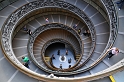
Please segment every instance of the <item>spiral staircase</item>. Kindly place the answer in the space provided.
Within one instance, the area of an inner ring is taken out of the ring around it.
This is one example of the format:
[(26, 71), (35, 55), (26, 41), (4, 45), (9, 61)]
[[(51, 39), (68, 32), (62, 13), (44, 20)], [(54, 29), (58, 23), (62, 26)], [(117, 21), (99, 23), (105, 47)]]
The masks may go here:
[[(117, 77), (123, 73), (124, 67), (124, 61), (123, 56), (124, 58), (123, 52), (124, 54), (123, 37), (123, 18), (124, 13), (123, 8), (119, 12), (116, 6), (115, 1), (109, 0), (98, 0), (98, 2), (93, 2), (96, 0), (37, 0), (39, 1), (31, 0), (1, 0), (0, 22), (1, 30), (0, 29), (1, 35), (0, 34), (1, 39), (0, 60), (0, 76), (1, 82), (64, 82), (62, 81), (69, 82), (111, 82), (109, 77), (111, 74), (115, 78), (116, 82), (122, 82), (123, 79), (119, 81)], [(50, 64), (49, 62), (45, 61), (45, 56), (44, 51), (48, 45), (55, 42), (59, 42), (68, 43), (73, 48), (75, 52), (75, 56), (78, 57), (75, 65), (68, 69), (59, 70)], [(112, 57), (109, 61), (107, 58), (107, 50), (113, 46), (118, 47), (120, 51), (119, 55)], [(30, 58), (30, 69), (26, 68), (22, 63), (22, 56), (26, 56)], [(25, 26), (32, 31), (31, 35), (27, 34), (23, 29), (24, 25)], [(90, 32), (90, 36), (84, 36), (83, 33), (87, 28)], [(76, 24), (78, 24), (77, 29), (72, 28)], [(54, 78), (51, 78), (50, 75), (51, 73), (55, 75)], [(48, 17), (49, 22), (44, 21)], [(79, 35), (78, 30), (81, 29), (81, 33)]]

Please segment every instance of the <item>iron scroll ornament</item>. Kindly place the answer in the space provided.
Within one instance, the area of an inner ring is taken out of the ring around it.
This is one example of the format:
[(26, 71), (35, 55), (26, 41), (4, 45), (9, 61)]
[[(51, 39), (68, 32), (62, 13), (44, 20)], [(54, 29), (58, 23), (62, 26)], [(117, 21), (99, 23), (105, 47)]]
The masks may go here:
[(92, 23), (88, 17), (86, 16), (84, 12), (75, 6), (66, 2), (57, 0), (37, 0), (39, 1), (35, 1), (27, 4), (21, 7), (14, 12), (8, 17), (1, 30), (2, 30), (1, 32), (2, 36), (1, 41), (3, 45), (2, 46), (3, 49), (6, 54), (10, 60), (14, 63), (18, 65), (19, 65), (23, 66), (22, 65), (16, 58), (13, 52), (12, 47), (11, 40), (12, 42), (12, 35), (16, 26), (22, 18), (23, 18), (31, 12), (35, 10), (47, 7), (53, 7), (65, 9), (69, 11), (70, 11), (78, 16), (85, 22), (89, 29), (91, 34), (92, 40), (92, 44), (94, 47), (95, 43), (95, 32), (94, 27)]

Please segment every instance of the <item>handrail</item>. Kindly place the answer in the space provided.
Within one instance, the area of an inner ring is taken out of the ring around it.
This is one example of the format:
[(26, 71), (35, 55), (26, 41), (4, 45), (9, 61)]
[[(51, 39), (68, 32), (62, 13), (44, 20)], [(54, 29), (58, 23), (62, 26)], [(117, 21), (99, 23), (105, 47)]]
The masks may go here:
[[(95, 45), (95, 40), (94, 42), (92, 41), (92, 49), (91, 48), (89, 57), (91, 56), (95, 47), (95, 46), (93, 46), (94, 45)], [(86, 61), (81, 64), (80, 65), (80, 66), (79, 65), (77, 69), (86, 63), (87, 62), (89, 58), (86, 58), (88, 59), (84, 60)], [(30, 21), (36, 18), (34, 17), (28, 18)], [(24, 21), (23, 25), (19, 26), (19, 28), (24, 27), (22, 26), (26, 23)], [(46, 13), (42, 13), (42, 15), (39, 15), (40, 16), (44, 15)], [(18, 30), (14, 32), (18, 32), (19, 29), (16, 29)], [(38, 17), (38, 15), (37, 13), (37, 16), (35, 17)], [(67, 12), (66, 15), (68, 15)], [(48, 12), (51, 13), (53, 12)], [(26, 21), (28, 22), (27, 19)], [(55, 12), (54, 13), (55, 15)], [(58, 13), (58, 12), (57, 11), (57, 13)], [(62, 14), (62, 13), (61, 12), (61, 14)], [(80, 58), (81, 58), (81, 57), (80, 56)]]
[[(110, 29), (111, 33), (110, 31), (110, 37), (106, 47), (100, 57), (88, 67), (87, 67), (83, 70), (81, 70), (81, 72), (85, 70), (85, 71), (90, 69), (97, 65), (99, 63), (106, 57), (107, 53), (107, 49), (111, 48), (113, 45), (116, 39), (117, 33), (118, 31), (116, 23), (117, 24), (118, 24), (117, 21), (118, 23), (117, 19), (116, 15), (117, 17), (116, 12), (116, 11), (111, 12), (113, 11), (111, 11), (107, 12), (112, 14), (109, 14), (110, 20), (110, 25), (111, 29), (110, 27), (111, 31)], [(102, 4), (106, 3), (107, 5), (107, 6), (104, 6), (109, 8), (106, 8), (106, 9), (115, 10), (115, 8), (113, 2), (110, 0), (102, 0), (105, 2)], [(108, 3), (109, 5), (108, 7)], [(107, 11), (108, 11), (109, 10), (107, 10)], [(114, 14), (114, 15), (113, 16), (113, 14)], [(112, 16), (111, 17), (111, 15), (112, 15)]]
[[(65, 15), (65, 12), (59, 11), (45, 11), (47, 12), (38, 13), (34, 15), (29, 16), (28, 14), (29, 17), (26, 16), (26, 19), (22, 19), (24, 20), (22, 21), (19, 23), (18, 23), (17, 27), (14, 32), (13, 34), (13, 38), (15, 36), (17, 32), (29, 22), (37, 18), (41, 17), (45, 15), (52, 14), (56, 14)], [(70, 14), (71, 13), (66, 11), (66, 16), (70, 16), (81, 21), (83, 24), (86, 24), (84, 23), (83, 22), (79, 17), (77, 17), (73, 14), (70, 15)], [(55, 8), (54, 7), (54, 9), (55, 9)], [(53, 10), (53, 9), (52, 8), (52, 10)], [(27, 19), (28, 19), (28, 20), (27, 21)], [(22, 22), (24, 23), (21, 23)], [(56, 21), (56, 23), (57, 23), (57, 22)]]
[(110, 21), (111, 37), (112, 36), (114, 37), (110, 39), (114, 40), (113, 41), (113, 43), (116, 39), (116, 38), (118, 31), (118, 23), (117, 12), (115, 8), (115, 6), (112, 0), (107, 0), (109, 1), (103, 0), (101, 0), (101, 1), (105, 7), (107, 11)]
[[(95, 41), (92, 41), (91, 45), (92, 43), (92, 47), (89, 53), (91, 54), (86, 58), (86, 60), (85, 61), (78, 65), (79, 66), (74, 69), (71, 70), (75, 70), (78, 69), (82, 66), (89, 60), (92, 55), (93, 52), (95, 48)], [(14, 37), (16, 33), (15, 32), (18, 32), (21, 28), (22, 27), (28, 22), (30, 22), (28, 20), (24, 20), (27, 22), (25, 23), (26, 22), (20, 23), (22, 24), (18, 26), (20, 27), (15, 30), (17, 31), (14, 31), (14, 36), (13, 34)], [(53, 12), (48, 12), (47, 14), (51, 14), (49, 13), (54, 14), (59, 14), (57, 13), (62, 14), (64, 13), (60, 12), (62, 13), (58, 12), (55, 12), (51, 11)], [(47, 15), (45, 14), (47, 13), (43, 13), (41, 14), (36, 14), (36, 18), (40, 16)], [(33, 15), (33, 17), (26, 18), (29, 19), (31, 22), (31, 20), (35, 19), (35, 15)], [(69, 15), (67, 12), (66, 15)], [(80, 58), (79, 61), (81, 58), (80, 56)], [(73, 17), (75, 17), (74, 15)], [(79, 19), (79, 18), (78, 17), (78, 19)], [(68, 25), (68, 27), (69, 27), (69, 26)], [(73, 28), (72, 27), (72, 29), (73, 29)], [(95, 34), (94, 33), (94, 35), (95, 35)], [(81, 37), (80, 36), (80, 38), (81, 38)]]
[[(60, 28), (58, 29), (63, 29), (69, 32), (76, 37), (77, 41), (79, 42), (80, 48), (82, 48), (82, 40), (81, 39), (76, 32), (76, 31), (69, 27), (65, 25), (58, 23), (48, 23), (50, 24), (45, 24), (36, 29), (30, 37), (28, 44), (28, 51), (31, 57), (37, 66), (38, 64), (38, 67), (39, 67), (45, 71), (49, 72), (48, 69), (46, 69), (42, 68), (41, 64), (40, 66), (34, 57), (33, 52), (32, 53), (33, 50), (32, 51), (33, 48), (33, 44), (35, 40), (36, 37), (43, 32), (49, 29)], [(81, 54), (81, 56), (79, 60), (78, 59), (77, 64), (74, 65), (74, 66), (78, 64), (80, 61), (82, 57), (82, 51), (81, 53), (77, 53), (80, 54)], [(76, 53), (74, 53), (76, 54), (78, 54)], [(82, 50), (83, 49), (81, 49), (81, 50)], [(75, 49), (75, 51), (76, 51), (76, 50)], [(43, 53), (42, 52), (42, 54), (43, 54)], [(45, 63), (46, 63), (46, 62), (45, 61)], [(50, 72), (51, 72), (51, 71), (50, 70)], [(53, 72), (54, 74), (54, 71)], [(55, 71), (55, 73), (56, 73), (56, 72)]]
[(118, 31), (118, 24), (117, 26), (118, 22), (116, 12), (114, 5), (112, 0), (101, 0), (106, 9), (107, 10), (110, 21), (110, 29), (111, 33), (110, 31), (110, 37), (107, 45), (100, 57), (93, 63), (92, 62), (91, 67), (97, 65), (100, 61), (101, 63), (101, 59), (102, 60), (106, 57), (107, 53), (107, 49), (110, 49), (113, 45), (116, 39)]
[[(81, 82), (83, 79), (83, 81), (87, 81), (96, 79), (104, 77), (119, 71), (124, 69), (124, 64), (121, 62), (124, 62), (124, 60), (123, 60), (119, 62), (113, 66), (107, 69), (92, 75), (82, 77), (73, 79), (71, 78), (61, 79), (63, 78), (53, 78), (53, 79), (45, 77), (45, 76), (39, 74), (27, 69), (18, 61), (14, 55), (11, 44), (10, 44), (12, 40), (12, 37), (11, 36), (14, 30), (16, 25), (20, 19), (24, 17), (25, 14), (28, 14), (30, 11), (29, 10), (33, 11), (34, 10), (39, 6), (43, 5), (43, 4), (48, 7), (48, 6), (52, 7), (53, 6), (57, 7), (56, 6), (63, 8), (64, 6), (64, 9), (75, 10), (73, 5), (71, 5), (66, 3), (62, 1), (58, 1), (58, 2), (53, 0), (48, 0), (47, 4), (45, 1), (36, 1), (35, 0), (35, 4), (34, 4), (33, 2), (28, 4), (27, 6), (26, 4), (26, 7), (31, 6), (31, 8), (27, 10), (29, 11), (28, 13), (27, 11), (22, 9), (21, 11), (20, 9), (21, 14), (19, 13), (20, 15), (19, 16), (21, 17), (17, 18), (18, 16), (16, 12), (15, 14), (16, 10), (13, 14), (12, 13), (9, 17), (6, 21), (6, 22), (2, 28), (1, 35), (2, 35), (1, 40), (2, 49), (3, 49), (6, 56), (9, 61), (17, 68), (24, 73), (28, 75), (37, 79), (45, 81), (49, 81), (54, 82), (52, 81), (61, 82), (65, 81), (72, 82), (76, 82), (74, 81)], [(109, 9), (115, 10), (112, 2), (111, 0), (107, 0), (105, 1), (106, 3), (104, 4), (108, 4), (105, 6), (110, 8)], [(115, 31), (114, 28), (112, 27), (116, 27), (117, 26), (113, 24), (118, 21), (112, 20), (110, 16), (110, 18), (111, 22), (110, 23), (111, 26), (113, 31), (114, 31), (112, 34), (116, 33), (117, 28)], [(89, 21), (87, 18), (85, 18), (83, 12), (79, 12), (77, 13), (77, 11), (72, 11), (72, 12), (77, 14), (80, 13), (81, 13), (80, 17), (86, 22), (87, 21), (84, 19), (87, 19)], [(107, 45), (110, 47), (109, 45), (113, 44), (116, 38), (116, 36), (114, 36), (113, 40), (112, 38), (108, 41), (112, 41)], [(113, 14), (114, 13), (114, 14), (116, 18), (115, 12), (109, 12), (108, 12), (111, 17)], [(89, 26), (89, 25), (87, 22), (86, 24)], [(91, 32), (92, 34), (92, 30), (90, 30)], [(38, 4), (37, 6), (35, 5), (36, 4)], [(15, 19), (13, 18), (14, 16), (15, 18)], [(92, 26), (91, 29), (93, 29)], [(92, 25), (91, 22), (90, 24)], [(59, 2), (59, 4), (57, 3)], [(69, 7), (67, 6), (69, 5)], [(23, 11), (23, 15), (22, 13)], [(57, 4), (54, 4), (55, 3)], [(114, 69), (111, 69), (112, 68)]]
[[(60, 38), (56, 38), (54, 39), (53, 39), (45, 43), (41, 51), (42, 55), (41, 55), (43, 59), (43, 60), (47, 66), (49, 66), (51, 70), (51, 68), (47, 63), (44, 58), (45, 54), (44, 53), (46, 49), (50, 44), (58, 42), (60, 42), (68, 45), (72, 45), (71, 46), (74, 51), (75, 52), (75, 50), (72, 44), (66, 40), (64, 40)], [(60, 68), (59, 71), (65, 72), (68, 71), (70, 71), (68, 70), (74, 68), (80, 61), (77, 62), (77, 63), (70, 68), (69, 69), (63, 69), (61, 70)], [(53, 65), (52, 66), (57, 69), (53, 69), (54, 71), (58, 71), (58, 70), (58, 68)], [(76, 55), (75, 53), (73, 54)], [(52, 64), (52, 63), (51, 62), (51, 64)]]
[[(5, 29), (7, 29), (3, 31), (4, 30), (2, 29), (3, 33), (5, 31), (10, 31), (10, 34), (7, 35), (12, 35), (11, 34), (11, 32), (14, 33), (11, 31), (14, 31), (16, 25), (18, 24), (19, 20), (21, 20), (21, 18), (23, 18), (26, 13), (27, 16), (27, 13), (30, 13), (25, 10), (27, 8), (31, 8), (27, 10), (30, 11), (34, 11), (32, 10), (37, 8), (38, 10), (38, 7), (41, 8), (41, 6), (45, 6), (47, 5), (39, 5), (39, 3), (44, 4), (46, 4), (44, 1), (34, 1), (34, 3), (32, 2), (33, 3), (28, 3), (28, 5), (24, 5), (23, 8), (22, 6), (20, 11), (16, 11), (12, 14), (11, 14), (9, 18), (11, 19), (8, 19), (4, 25), (7, 25), (5, 26), (9, 28), (3, 28)], [(61, 8), (66, 9), (65, 7), (64, 5), (69, 6), (67, 9), (67, 10), (68, 10), (76, 14), (80, 17), (81, 17), (82, 21), (83, 19), (86, 24), (87, 24), (88, 28), (90, 28), (92, 39), (92, 41), (95, 41), (95, 39), (93, 35), (94, 35), (93, 32), (94, 34), (94, 29), (92, 25), (93, 25), (86, 15), (79, 9), (76, 7), (68, 3), (61, 1), (52, 1), (56, 4), (51, 3), (54, 4), (52, 6), (58, 7), (57, 6), (59, 7), (57, 8), (63, 7)], [(78, 11), (77, 13), (77, 11), (73, 11), (73, 9), (79, 10)], [(52, 4), (50, 3), (52, 2), (48, 3), (47, 6), (50, 5)], [(11, 48), (7, 46), (6, 47), (10, 48), (11, 53), (12, 52)], [(38, 5), (35, 7), (34, 7), (37, 3)], [(8, 38), (12, 36), (10, 36), (9, 37), (5, 37)], [(9, 25), (10, 23), (11, 25), (12, 26)], [(11, 39), (8, 40), (11, 41)], [(60, 5), (56, 5), (57, 4), (58, 4)], [(2, 38), (4, 38), (3, 36)], [(64, 3), (66, 4), (63, 4)], [(27, 7), (28, 6), (30, 7)]]
[[(91, 36), (92, 36), (92, 45), (93, 45), (93, 48), (91, 48), (91, 50), (90, 50), (90, 56), (89, 57), (92, 55), (93, 52), (95, 47), (95, 33), (94, 32), (95, 31), (94, 28), (92, 28), (92, 24), (88, 18), (87, 17), (84, 13), (81, 14), (82, 17), (83, 17), (83, 20), (87, 21), (85, 23), (87, 23), (89, 29), (90, 28), (90, 31), (91, 31)], [(85, 62), (81, 64), (84, 65)], [(88, 59), (86, 59), (88, 61)], [(80, 13), (79, 14), (80, 15)], [(25, 8), (25, 7), (24, 7)], [(79, 12), (80, 12), (80, 11)], [(77, 13), (78, 14), (78, 13)], [(84, 14), (84, 15), (83, 14)]]

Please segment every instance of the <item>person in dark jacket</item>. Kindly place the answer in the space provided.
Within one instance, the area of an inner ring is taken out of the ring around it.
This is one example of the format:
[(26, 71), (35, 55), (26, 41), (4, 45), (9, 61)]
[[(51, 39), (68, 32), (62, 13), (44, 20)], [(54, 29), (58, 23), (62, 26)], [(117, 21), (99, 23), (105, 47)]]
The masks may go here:
[(24, 66), (28, 68), (30, 68), (28, 63), (27, 62), (22, 64), (24, 65)]
[(77, 29), (77, 24), (74, 24), (73, 27), (75, 29)]
[(118, 5), (119, 9), (119, 11), (122, 7), (124, 3), (124, 0), (121, 0), (115, 3)]
[(60, 55), (60, 50), (58, 50), (57, 53), (57, 55)]
[(60, 69), (62, 69), (62, 64), (60, 64)]

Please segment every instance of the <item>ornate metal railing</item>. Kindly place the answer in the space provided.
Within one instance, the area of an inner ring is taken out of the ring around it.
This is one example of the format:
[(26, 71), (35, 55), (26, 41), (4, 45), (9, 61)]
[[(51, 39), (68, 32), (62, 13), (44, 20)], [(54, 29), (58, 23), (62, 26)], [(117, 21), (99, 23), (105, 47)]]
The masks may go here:
[[(41, 14), (40, 13), (35, 15), (34, 14), (32, 18), (32, 16), (28, 18), (28, 17), (26, 18), (30, 20), (25, 20), (25, 22), (21, 23), (16, 30), (15, 32), (14, 30), (13, 38), (16, 34), (16, 32), (17, 32), (28, 22), (35, 19), (35, 18), (49, 14), (62, 14), (63, 16), (64, 12), (62, 12), (58, 11), (60, 12), (56, 11), (57, 12), (52, 11), (52, 12), (45, 13), (45, 12)], [(85, 60), (85, 61), (80, 63), (77, 68), (71, 69), (74, 70), (75, 70), (79, 68), (85, 64), (90, 58), (94, 50), (95, 46), (95, 41), (92, 41), (91, 44), (91, 48), (89, 54), (89, 55)], [(76, 15), (73, 15), (71, 16), (79, 20), (80, 20), (80, 18), (75, 16)], [(66, 10), (66, 15), (69, 16), (70, 15)], [(52, 10), (54, 9), (49, 9)], [(82, 60), (84, 60), (83, 58)], [(94, 33), (95, 33), (95, 32), (94, 31)]]
[[(87, 17), (81, 10), (70, 4), (63, 1), (49, 0), (45, 0), (47, 1), (38, 1), (32, 2), (22, 7), (10, 15), (3, 27), (1, 32), (2, 36), (1, 40), (2, 46), (3, 49), (6, 55), (7, 58), (8, 56), (8, 60), (12, 63), (17, 66), (18, 69), (19, 67), (22, 72), (25, 72), (25, 69), (23, 65), (18, 61), (14, 55), (11, 44), (12, 39), (11, 36), (13, 32), (16, 27), (16, 25), (21, 19), (22, 18), (26, 16), (27, 13), (28, 15), (31, 11), (45, 7), (56, 7), (66, 9), (74, 13), (83, 19), (89, 28), (91, 33), (92, 39), (92, 41), (95, 41), (94, 28), (94, 27), (91, 22)], [(117, 32), (117, 21), (116, 12), (114, 8), (114, 6), (112, 0), (102, 0), (108, 12), (110, 20), (110, 24), (111, 30), (109, 42), (104, 52), (102, 53), (105, 54), (106, 54), (106, 49), (110, 48), (113, 44), (116, 38)], [(114, 65), (113, 68), (115, 69), (111, 70), (109, 68), (104, 71), (101, 72), (93, 75), (91, 75), (87, 77), (86, 76), (87, 79), (86, 79), (85, 78), (85, 77), (74, 79), (76, 80), (72, 79), (75, 81), (75, 80), (80, 81), (83, 79), (84, 79), (88, 81), (88, 80), (95, 79), (96, 77), (100, 78), (101, 77), (107, 76), (111, 73), (117, 72), (117, 68), (119, 72), (120, 69), (121, 71), (124, 66), (121, 61), (120, 63), (119, 61), (119, 63)], [(45, 79), (48, 80), (52, 80), (47, 78), (43, 78), (43, 76), (37, 75), (39, 74), (33, 72), (26, 69), (27, 72), (25, 73), (31, 74), (30, 76), (43, 80)], [(71, 79), (65, 79), (68, 80), (73, 80)], [(119, 67), (115, 67), (115, 65), (117, 66)], [(59, 82), (59, 79), (55, 79), (58, 80)], [(60, 80), (65, 80), (63, 79), (62, 79)], [(95, 78), (93, 78), (94, 76)], [(40, 77), (42, 78), (39, 78)], [(88, 77), (91, 77), (89, 78)]]
[[(1, 43), (2, 41), (2, 48), (3, 48), (6, 55), (6, 58), (7, 56), (9, 60), (10, 58), (10, 62), (11, 60), (16, 67), (17, 64), (17, 66), (19, 65), (23, 67), (23, 66), (16, 58), (13, 52), (11, 43), (12, 39), (12, 35), (14, 30), (20, 21), (31, 12), (38, 9), (42, 9), (44, 7), (51, 7), (62, 8), (74, 13), (82, 19), (87, 25), (90, 30), (90, 32), (92, 37), (92, 41), (94, 44), (95, 40), (95, 35), (94, 31), (95, 33), (94, 27), (90, 20), (89, 19), (85, 14), (85, 13), (76, 7), (70, 4), (63, 1), (49, 0), (47, 1), (35, 1), (27, 4), (21, 7), (11, 14), (6, 21), (1, 30), (2, 30), (1, 35), (2, 33)], [(23, 69), (22, 71), (24, 71)]]
[(110, 34), (111, 33), (110, 37), (111, 35), (110, 42), (115, 43), (113, 42), (117, 39), (116, 38), (118, 31), (118, 23), (117, 12), (115, 8), (114, 4), (112, 0), (101, 0), (107, 11), (110, 21), (110, 32), (111, 30)]
[[(89, 55), (89, 58), (91, 56), (94, 50), (95, 47), (95, 32), (94, 32), (95, 31), (94, 28), (91, 28), (92, 27), (92, 24), (88, 18), (87, 17), (83, 12), (81, 12), (83, 17), (84, 16), (82, 19), (85, 19), (86, 20), (85, 22), (87, 22), (89, 28), (90, 27), (90, 30), (91, 30), (91, 36), (92, 36), (92, 47), (90, 51), (90, 53), (89, 53), (90, 55)], [(85, 62), (84, 63), (83, 62), (81, 66), (84, 65)], [(86, 59), (88, 61), (88, 59)], [(79, 17), (80, 17), (80, 14)], [(68, 3), (69, 4), (69, 3)], [(70, 5), (69, 6), (70, 6)], [(79, 10), (78, 10), (79, 11)], [(72, 11), (71, 12), (72, 12)], [(77, 12), (77, 11), (76, 11)], [(37, 12), (38, 13), (38, 12)], [(84, 14), (84, 15), (83, 14)], [(92, 29), (93, 29), (93, 30)]]
[[(106, 47), (101, 55), (96, 61), (86, 68), (86, 70), (88, 70), (92, 68), (102, 61), (106, 56), (107, 54), (107, 49), (111, 48), (113, 45), (116, 39), (116, 38), (118, 31), (118, 21), (117, 17), (116, 10), (112, 1), (113, 0), (101, 0), (103, 4), (108, 12), (107, 11), (109, 18), (110, 22), (109, 20), (110, 24), (110, 35), (109, 40)], [(110, 75), (109, 72), (108, 75)], [(84, 71), (83, 69), (82, 71)]]
[(109, 40), (106, 47), (101, 55), (91, 66), (91, 67), (99, 63), (100, 61), (101, 63), (101, 60), (105, 58), (107, 54), (106, 53), (107, 49), (111, 48), (113, 45), (116, 39), (118, 31), (118, 22), (116, 10), (114, 4), (112, 0), (101, 0), (106, 9), (106, 10), (108, 14), (109, 18), (110, 22), (109, 20), (110, 28), (110, 35)]
[[(45, 52), (47, 47), (52, 44), (55, 43), (59, 42), (69, 46), (71, 46), (71, 47), (74, 52), (74, 56), (76, 56), (74, 46), (73, 48), (73, 44), (72, 44), (66, 40), (59, 38), (55, 38), (57, 39), (53, 39), (45, 43), (41, 51), (42, 55), (41, 54), (42, 58), (47, 66), (50, 67), (51, 70), (51, 68), (48, 63), (46, 62), (44, 58), (45, 58)], [(61, 69), (56, 67), (52, 64), (52, 60), (50, 63), (51, 63), (53, 67), (52, 68), (56, 68), (52, 70), (56, 71), (60, 70), (59, 71), (64, 71), (62, 72), (66, 71), (69, 71), (69, 69), (73, 68), (81, 61), (78, 61), (75, 65), (70, 68), (64, 69), (61, 70)]]
[[(27, 23), (37, 18), (41, 17), (46, 15), (49, 15), (50, 14), (51, 15), (52, 14), (53, 15), (59, 14), (59, 15), (66, 15), (66, 16), (70, 16), (82, 22), (81, 23), (83, 23), (85, 25), (85, 23), (78, 17), (76, 15), (72, 14), (70, 15), (70, 12), (62, 9), (58, 11), (57, 8), (48, 8), (48, 10), (52, 10), (52, 11), (48, 11), (46, 10), (47, 11), (40, 9), (45, 12), (39, 12), (39, 13), (30, 16), (30, 14), (28, 15), (28, 17), (26, 16), (26, 19), (22, 20), (22, 22), (18, 23), (17, 27), (13, 33), (13, 37), (15, 37), (16, 34), (17, 34), (20, 29), (22, 29), (22, 27), (24, 27)], [(63, 11), (65, 11), (63, 12)], [(67, 13), (65, 14), (65, 13)], [(28, 20), (27, 20), (28, 19)], [(22, 23), (23, 22), (23, 23)]]
[[(51, 24), (46, 24), (36, 29), (30, 37), (28, 44), (28, 51), (33, 61), (34, 61), (37, 66), (38, 64), (38, 68), (39, 67), (43, 70), (51, 73), (51, 71), (47, 71), (50, 69), (45, 69), (41, 67), (44, 67), (39, 64), (38, 63), (36, 60), (32, 51), (33, 51), (33, 46), (34, 42), (38, 35), (47, 30), (51, 29), (55, 29), (55, 28), (59, 29), (63, 29), (69, 32), (76, 37), (74, 38), (78, 40), (76, 41), (78, 41), (80, 46), (80, 51), (81, 49), (80, 53), (75, 53), (75, 55), (78, 54), (80, 54), (81, 56), (79, 60), (78, 60), (76, 65), (79, 63), (82, 57), (82, 50), (83, 50), (82, 47), (82, 40), (81, 39), (76, 32), (76, 31), (69, 27), (65, 25), (58, 23), (49, 23)], [(74, 51), (76, 51), (75, 48)]]
[(113, 3), (112, 0), (100, 0), (104, 2), (102, 2), (106, 8), (107, 12), (108, 10), (108, 14), (110, 21), (109, 20), (110, 24), (110, 37), (107, 45), (100, 57), (94, 62), (89, 66), (79, 72), (82, 72), (88, 70), (92, 68), (102, 61), (106, 56), (107, 54), (107, 49), (111, 48), (113, 45), (116, 39), (117, 34), (118, 30), (118, 21), (115, 8)]

